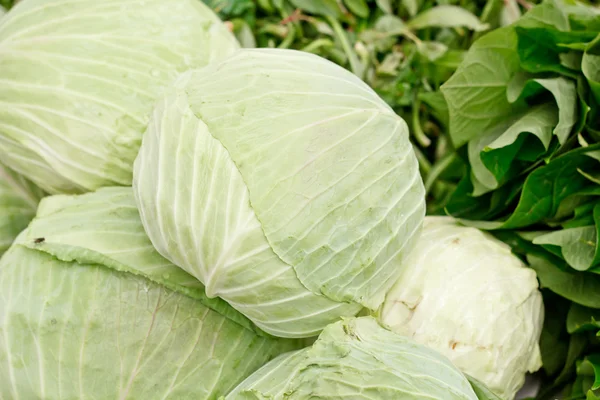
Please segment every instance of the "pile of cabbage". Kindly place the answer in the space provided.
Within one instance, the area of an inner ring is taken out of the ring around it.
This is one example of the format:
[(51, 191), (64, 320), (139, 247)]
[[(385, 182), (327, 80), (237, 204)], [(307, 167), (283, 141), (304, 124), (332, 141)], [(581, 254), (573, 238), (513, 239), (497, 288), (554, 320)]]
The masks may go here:
[(446, 217), (425, 217), (424, 188), (405, 122), (360, 79), (335, 64), (311, 54), (289, 50), (243, 49), (216, 16), (198, 0), (23, 0), (0, 20), (0, 355), (0, 399), (392, 399), (513, 399), (529, 373), (541, 367), (538, 342), (544, 316), (536, 275), (506, 245), (487, 234)]

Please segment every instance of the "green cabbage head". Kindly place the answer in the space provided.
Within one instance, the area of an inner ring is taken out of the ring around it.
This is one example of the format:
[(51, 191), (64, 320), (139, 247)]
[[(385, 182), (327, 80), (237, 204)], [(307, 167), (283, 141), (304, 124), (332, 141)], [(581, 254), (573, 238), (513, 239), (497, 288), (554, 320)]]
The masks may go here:
[(399, 266), (414, 243), (424, 215), (424, 190), (405, 122), (359, 78), (342, 68), (315, 55), (291, 50), (252, 49), (239, 51), (225, 60), (183, 75), (156, 106), (134, 167), (134, 190), (144, 226), (155, 247), (165, 257), (203, 282), (209, 297), (220, 296), (270, 334), (285, 337), (308, 337), (316, 335), (328, 324), (343, 316), (354, 316), (363, 306), (374, 310), (384, 301), (385, 294), (399, 275)]
[(414, 250), (404, 263), (397, 265), (402, 274), (387, 296), (380, 313), (380, 320), (386, 326), (442, 353), (464, 372), (481, 381), (502, 399), (512, 399), (524, 382), (526, 373), (538, 370), (541, 365), (539, 342), (543, 322), (544, 310), (535, 272), (514, 255), (508, 245), (477, 229), (463, 226), (450, 217), (426, 217), (422, 235)]
[(466, 377), (444, 357), (435, 351), (407, 339), (383, 328), (370, 316), (354, 319), (347, 319), (328, 326), (321, 334), (312, 347), (281, 355), (254, 373), (231, 392), (224, 400), (281, 400), (328, 399), (417, 400), (427, 399), (436, 400), (478, 400)]
[(60, 195), (46, 198), (41, 202), (37, 216), (6, 253), (0, 263), (0, 398), (59, 400), (84, 399), (215, 399), (229, 392), (235, 385), (278, 354), (299, 348), (294, 341), (270, 338), (220, 299), (207, 299), (201, 283), (157, 254), (144, 232), (134, 200), (131, 188), (106, 188), (94, 193), (77, 196)]
[(7, 250), (13, 241), (22, 230), (26, 228), (35, 215), (38, 203), (44, 194), (40, 189), (25, 179), (20, 175), (0, 164), (0, 256)]
[(207, 6), (198, 0), (28, 0), (17, 3), (0, 21), (0, 139), (0, 161), (18, 171), (49, 193), (78, 193), (116, 185), (131, 186), (132, 169), (153, 105), (163, 90), (180, 72), (203, 66), (233, 52), (238, 46), (233, 36)]

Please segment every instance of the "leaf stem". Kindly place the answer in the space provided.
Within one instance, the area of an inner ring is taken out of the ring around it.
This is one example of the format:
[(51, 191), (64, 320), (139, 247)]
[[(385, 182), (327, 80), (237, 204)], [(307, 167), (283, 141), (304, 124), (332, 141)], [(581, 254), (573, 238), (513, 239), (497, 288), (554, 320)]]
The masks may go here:
[(422, 147), (427, 147), (431, 145), (431, 141), (424, 132), (421, 127), (420, 120), (420, 101), (417, 96), (414, 96), (414, 101), (412, 107), (412, 132), (415, 139)]
[(411, 143), (415, 152), (418, 162), (419, 166), (422, 176), (428, 176), (432, 167), (431, 164), (420, 148), (413, 143)]
[(353, 50), (344, 30), (339, 22), (334, 17), (327, 16), (326, 18), (332, 27), (342, 46), (342, 47), (348, 58), (352, 72), (360, 78), (363, 78), (364, 69), (359, 60), (356, 54)]
[(429, 193), (434, 184), (442, 173), (457, 159), (456, 153), (449, 153), (434, 164), (430, 170), (426, 178), (425, 183), (425, 187), (426, 193)]

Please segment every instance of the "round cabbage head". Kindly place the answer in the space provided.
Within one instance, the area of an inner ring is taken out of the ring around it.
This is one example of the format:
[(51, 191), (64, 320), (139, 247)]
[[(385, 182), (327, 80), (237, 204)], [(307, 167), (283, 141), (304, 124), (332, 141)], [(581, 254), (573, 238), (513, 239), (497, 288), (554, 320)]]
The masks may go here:
[(22, 230), (26, 228), (29, 223), (34, 217), (39, 200), (43, 197), (44, 193), (37, 187), (25, 179), (20, 175), (0, 164), (0, 256), (7, 250), (13, 241)]
[(238, 46), (234, 38), (208, 7), (198, 0), (27, 0), (19, 3), (0, 20), (0, 102), (0, 161), (21, 173), (49, 193), (78, 193), (113, 185), (131, 186), (133, 164), (154, 103), (162, 92), (180, 73), (192, 68), (202, 67), (233, 52)]
[(285, 337), (307, 337), (317, 335), (325, 326), (341, 317), (354, 315), (363, 307), (376, 309), (399, 274), (398, 266), (412, 246), (424, 217), (424, 191), (415, 155), (409, 141), (406, 124), (363, 81), (344, 69), (318, 56), (293, 50), (253, 49), (239, 51), (224, 61), (183, 75), (156, 107), (134, 168), (134, 190), (146, 231), (159, 253), (203, 282), (209, 297), (220, 296), (269, 333)]
[(535, 272), (512, 253), (510, 247), (488, 234), (474, 228), (462, 226), (450, 217), (426, 217), (422, 234), (414, 250), (404, 263), (398, 265), (401, 276), (388, 294), (380, 312), (380, 320), (386, 326), (442, 353), (463, 371), (481, 381), (503, 399), (512, 399), (524, 382), (526, 373), (536, 371), (541, 365), (539, 339), (543, 322), (544, 309)]
[(97, 192), (74, 197), (61, 195), (42, 200), (37, 216), (0, 261), (0, 393), (1, 399), (41, 399), (50, 400), (73, 399), (214, 399), (226, 394), (239, 382), (277, 355), (299, 348), (298, 343), (290, 340), (273, 338), (260, 331), (245, 318), (220, 299), (208, 299), (198, 281), (157, 254), (144, 232), (130, 188), (105, 188)]
[(272, 400), (335, 399), (363, 399), (394, 400), (398, 399), (467, 400), (478, 400), (466, 377), (444, 357), (435, 351), (407, 339), (383, 328), (370, 316), (336, 322), (327, 327), (311, 347), (281, 355), (250, 376), (230, 393), (225, 400), (255, 400), (268, 399)]

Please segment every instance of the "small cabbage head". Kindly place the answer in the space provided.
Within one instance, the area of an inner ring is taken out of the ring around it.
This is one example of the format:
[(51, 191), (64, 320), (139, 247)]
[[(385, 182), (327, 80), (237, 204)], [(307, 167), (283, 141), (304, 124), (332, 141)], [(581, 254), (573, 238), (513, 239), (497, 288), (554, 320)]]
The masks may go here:
[(201, 283), (157, 254), (144, 232), (134, 200), (131, 188), (106, 188), (94, 193), (77, 196), (59, 195), (42, 199), (37, 216), (6, 253), (0, 263), (0, 399), (67, 399), (214, 399), (226, 394), (239, 382), (277, 355), (300, 347), (294, 341), (273, 338), (260, 331), (221, 299), (207, 299)]
[(106, 186), (131, 186), (133, 162), (136, 156), (154, 104), (161, 93), (181, 72), (204, 66), (233, 52), (238, 46), (236, 40), (210, 9), (199, 0), (28, 0), (20, 2), (0, 20), (0, 103), (0, 161), (23, 173), (29, 179), (49, 193), (80, 193)]
[(0, 256), (6, 251), (20, 232), (26, 228), (35, 215), (38, 203), (44, 194), (40, 189), (20, 175), (0, 164)]
[(329, 326), (324, 330), (312, 347), (284, 354), (267, 364), (245, 380), (228, 395), (224, 400), (256, 400), (355, 399), (395, 400), (399, 399), (466, 400), (477, 400), (478, 398), (466, 377), (447, 359), (437, 352), (383, 328), (371, 316), (340, 321)]
[(379, 315), (382, 324), (399, 333), (405, 335), (442, 353), (464, 372), (483, 382), (502, 399), (512, 399), (525, 380), (526, 373), (536, 371), (541, 365), (539, 344), (544, 312), (535, 272), (514, 255), (508, 245), (475, 228), (462, 226), (450, 217), (426, 217), (422, 235), (414, 250), (404, 263), (398, 265), (401, 276), (388, 294)]
[(161, 254), (203, 282), (209, 297), (220, 296), (269, 333), (285, 337), (311, 337), (341, 316), (354, 316), (363, 306), (376, 310), (399, 274), (398, 267), (413, 244), (424, 218), (424, 190), (405, 122), (359, 78), (331, 62), (311, 54), (291, 50), (251, 49), (239, 51), (224, 61), (183, 75), (156, 106), (134, 167), (134, 189), (143, 222), (151, 241)]

